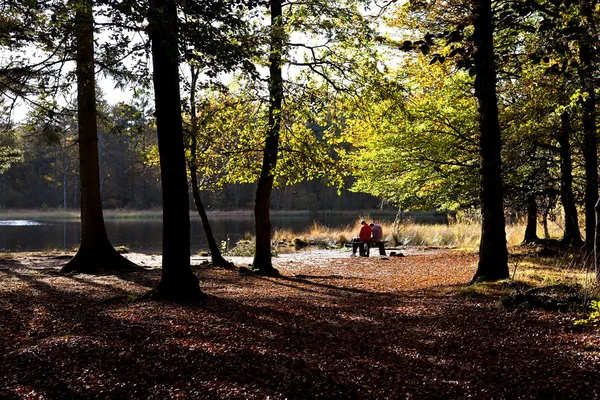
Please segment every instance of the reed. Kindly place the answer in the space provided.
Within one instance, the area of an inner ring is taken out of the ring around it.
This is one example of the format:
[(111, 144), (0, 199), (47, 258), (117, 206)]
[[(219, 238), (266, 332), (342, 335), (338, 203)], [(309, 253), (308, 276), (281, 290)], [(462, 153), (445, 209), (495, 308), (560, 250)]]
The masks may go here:
[[(479, 245), (481, 230), (481, 224), (476, 221), (461, 221), (448, 224), (422, 224), (409, 222), (400, 224), (378, 221), (373, 222), (381, 224), (384, 234), (384, 238), (390, 245), (395, 246), (443, 247), (448, 248), (476, 249)], [(345, 226), (334, 228), (316, 222), (303, 232), (295, 233), (288, 229), (276, 230), (273, 237), (275, 241), (290, 241), (297, 238), (307, 242), (327, 243), (336, 243), (340, 245), (358, 236), (361, 219), (371, 223), (371, 220), (365, 217), (360, 217), (353, 223)], [(526, 228), (525, 223), (507, 224), (505, 228), (508, 246), (515, 246), (522, 242)], [(550, 237), (559, 239), (562, 235), (562, 230), (557, 225), (550, 228)], [(541, 225), (538, 229), (538, 235), (542, 236), (542, 228)]]

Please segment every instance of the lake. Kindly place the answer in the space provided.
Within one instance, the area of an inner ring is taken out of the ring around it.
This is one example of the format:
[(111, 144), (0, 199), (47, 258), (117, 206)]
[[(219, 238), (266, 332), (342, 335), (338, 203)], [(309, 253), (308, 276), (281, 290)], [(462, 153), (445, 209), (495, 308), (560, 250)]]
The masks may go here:
[[(70, 220), (66, 221), (45, 220), (0, 220), (0, 252), (38, 251), (51, 250), (71, 250), (80, 244), (80, 225), (79, 221)], [(158, 219), (107, 219), (105, 223), (110, 240), (114, 246), (125, 246), (133, 252), (141, 252), (151, 254), (161, 253), (162, 233), (162, 221)], [(350, 214), (343, 215), (303, 216), (271, 216), (273, 228), (288, 229), (296, 233), (303, 232), (315, 222), (332, 227), (343, 227), (356, 222), (358, 216)], [(210, 221), (217, 243), (229, 239), (231, 247), (247, 233), (254, 234), (254, 221), (253, 216), (236, 216), (211, 217)], [(194, 253), (208, 248), (199, 219), (193, 218), (191, 226), (191, 248)], [(377, 216), (380, 221), (393, 221), (394, 215)]]

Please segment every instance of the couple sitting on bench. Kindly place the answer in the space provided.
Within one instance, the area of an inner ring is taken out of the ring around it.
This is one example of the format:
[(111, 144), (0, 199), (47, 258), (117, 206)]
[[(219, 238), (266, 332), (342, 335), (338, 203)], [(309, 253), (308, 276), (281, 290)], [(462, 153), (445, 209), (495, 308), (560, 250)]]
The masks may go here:
[(383, 256), (386, 255), (384, 246), (382, 229), (380, 225), (372, 223), (368, 225), (365, 221), (361, 221), (361, 227), (358, 239), (354, 239), (352, 243), (352, 252), (351, 257), (356, 257), (356, 250), (359, 249), (360, 256), (369, 256), (369, 251), (370, 247), (378, 246), (379, 250), (379, 254)]

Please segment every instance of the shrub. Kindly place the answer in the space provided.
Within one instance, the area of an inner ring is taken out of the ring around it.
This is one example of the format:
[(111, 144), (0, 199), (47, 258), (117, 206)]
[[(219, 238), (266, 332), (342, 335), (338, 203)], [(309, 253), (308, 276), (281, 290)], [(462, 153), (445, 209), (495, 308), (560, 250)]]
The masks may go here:
[(579, 325), (592, 326), (596, 327), (600, 326), (600, 302), (596, 300), (592, 300), (590, 306), (591, 312), (587, 318), (580, 319), (575, 321), (575, 325)]
[(250, 240), (243, 239), (238, 241), (234, 247), (229, 250), (228, 255), (232, 256), (251, 257), (255, 256), (255, 243), (254, 239)]

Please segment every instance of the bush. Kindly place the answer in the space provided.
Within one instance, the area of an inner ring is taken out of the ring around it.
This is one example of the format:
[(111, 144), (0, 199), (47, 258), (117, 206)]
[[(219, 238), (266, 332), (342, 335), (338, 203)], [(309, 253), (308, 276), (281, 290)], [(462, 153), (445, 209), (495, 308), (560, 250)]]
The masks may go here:
[(579, 325), (592, 326), (596, 327), (600, 326), (600, 302), (592, 299), (590, 306), (591, 311), (589, 316), (587, 318), (581, 319), (575, 321), (575, 325)]
[(250, 240), (243, 239), (239, 241), (235, 245), (232, 249), (231, 248), (227, 254), (231, 256), (252, 257), (255, 255), (255, 240)]

